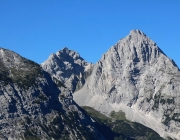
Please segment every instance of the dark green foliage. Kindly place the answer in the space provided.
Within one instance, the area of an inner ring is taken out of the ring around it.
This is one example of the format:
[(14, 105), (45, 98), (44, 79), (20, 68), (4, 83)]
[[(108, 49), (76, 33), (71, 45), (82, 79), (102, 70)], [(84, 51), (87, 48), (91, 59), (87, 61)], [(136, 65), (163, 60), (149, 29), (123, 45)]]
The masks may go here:
[(82, 137), (86, 139), (87, 140), (93, 140), (94, 138), (92, 132), (91, 133), (90, 129), (83, 125), (79, 125), (79, 124), (78, 122), (82, 120), (79, 118), (78, 112), (74, 111), (73, 111), (71, 112), (70, 112), (67, 114), (62, 115), (63, 119), (63, 120), (68, 126), (68, 127), (72, 129), (76, 127), (76, 132), (78, 132), (78, 136), (76, 136), (80, 138), (78, 139), (82, 139)]
[(175, 140), (169, 137), (167, 137), (167, 140)]
[(50, 137), (56, 140), (61, 140), (59, 139), (67, 138), (69, 137), (69, 133), (66, 133), (66, 130), (64, 129), (64, 125), (63, 125), (61, 117), (58, 115), (59, 116), (55, 116), (55, 117), (50, 124), (50, 125), (43, 124), (39, 122), (37, 125), (39, 125), (44, 132)]
[(2, 61), (0, 59), (0, 80), (4, 82), (5, 85), (8, 84), (9, 80), (11, 83), (11, 78), (8, 77), (9, 74), (7, 69), (4, 65)]
[(94, 117), (99, 119), (102, 120), (106, 121), (110, 120), (110, 118), (102, 114), (90, 107), (86, 106), (82, 106), (83, 109), (87, 112), (89, 112), (87, 113), (91, 115), (89, 116), (94, 116)]
[[(70, 138), (70, 132), (75, 135), (75, 131), (77, 139), (83, 139), (90, 140), (94, 140), (94, 135), (90, 130), (89, 128), (84, 125), (80, 125), (80, 123), (78, 123), (82, 120), (79, 117), (79, 116), (78, 112), (74, 111), (71, 111), (66, 114), (67, 113), (58, 112), (54, 118), (52, 120), (49, 125), (41, 122), (37, 122), (37, 124), (49, 137), (54, 139), (57, 140), (69, 140)], [(33, 135), (33, 131), (27, 131), (26, 134), (26, 138), (28, 135), (28, 138), (31, 137), (35, 136)], [(66, 125), (68, 127), (63, 127)], [(65, 129), (68, 128), (69, 130)]]
[(124, 136), (118, 136), (120, 137), (115, 137), (114, 140), (127, 140), (127, 138), (122, 137)]
[(153, 133), (151, 133), (147, 138), (147, 140), (159, 140), (159, 137)]
[(116, 120), (126, 120), (125, 113), (121, 111), (117, 112), (113, 111), (110, 113), (110, 117)]
[(40, 99), (43, 101), (45, 101), (49, 99), (42, 93), (40, 93), (38, 97)]
[(26, 132), (24, 134), (25, 140), (40, 140), (40, 138), (39, 138), (30, 131), (31, 130), (26, 130)]
[(39, 137), (33, 136), (29, 136), (31, 137), (25, 137), (25, 140), (42, 140), (38, 138)]
[[(6, 85), (10, 83), (15, 83), (20, 87), (26, 89), (27, 89), (31, 86), (35, 84), (35, 80), (37, 77), (41, 77), (43, 76), (42, 71), (39, 65), (36, 63), (30, 60), (24, 59), (26, 58), (22, 58), (20, 59), (21, 63), (17, 66), (16, 67), (13, 65), (10, 67), (6, 67), (4, 63), (0, 60), (0, 66), (1, 64), (0, 71), (0, 81), (1, 81)], [(9, 61), (11, 61), (10, 59)]]
[(60, 117), (57, 116), (53, 119), (52, 124), (54, 125), (58, 125), (62, 123), (62, 121)]
[(31, 121), (29, 117), (25, 117), (26, 123), (29, 124), (31, 123)]
[(33, 101), (33, 105), (35, 103), (36, 104), (40, 104), (41, 102), (41, 100), (39, 99), (37, 99)]
[(111, 117), (113, 118), (110, 118), (100, 113), (92, 108), (88, 107), (82, 107), (87, 113), (88, 114), (96, 121), (95, 124), (96, 127), (101, 134), (103, 134), (104, 137), (109, 140), (133, 140), (137, 139), (152, 140), (163, 140), (156, 132), (149, 128), (140, 124), (135, 122), (131, 122), (127, 120), (126, 121), (125, 114), (122, 112), (111, 112)]

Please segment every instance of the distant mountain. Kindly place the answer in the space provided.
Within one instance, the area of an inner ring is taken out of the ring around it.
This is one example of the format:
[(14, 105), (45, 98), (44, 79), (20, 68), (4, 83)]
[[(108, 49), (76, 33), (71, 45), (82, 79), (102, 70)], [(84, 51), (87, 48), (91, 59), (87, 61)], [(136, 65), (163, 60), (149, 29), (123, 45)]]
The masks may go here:
[(7, 140), (20, 140), (20, 139), (24, 140), (55, 139), (69, 139), (82, 139), (86, 140), (99, 139), (104, 139), (102, 135), (96, 129), (92, 120), (89, 116), (85, 114), (83, 110), (73, 101), (71, 91), (65, 88), (64, 84), (57, 80), (52, 79), (50, 75), (46, 72), (36, 63), (32, 61), (26, 59), (22, 57), (16, 53), (6, 49), (0, 48), (0, 115), (0, 139)]
[(68, 89), (74, 92), (74, 91), (79, 89), (84, 85), (87, 78), (91, 73), (93, 66), (93, 64), (87, 62), (82, 58), (80, 56), (77, 52), (70, 50), (69, 49), (65, 47), (65, 48), (61, 50), (54, 54), (50, 55), (48, 59), (43, 63), (42, 64), (42, 68), (49, 73), (52, 77), (57, 79), (63, 83)]
[(162, 137), (167, 138), (167, 136), (178, 139), (180, 139), (180, 73), (179, 69), (172, 59), (167, 57), (159, 47), (148, 37), (140, 30), (132, 30), (129, 35), (119, 41), (113, 46), (102, 56), (101, 60), (94, 65), (92, 73), (83, 87), (78, 91), (73, 94), (75, 101), (81, 106), (90, 106), (104, 114), (109, 115), (113, 111), (121, 111), (125, 112), (127, 119), (133, 121), (138, 122), (142, 124), (151, 128), (160, 134)]

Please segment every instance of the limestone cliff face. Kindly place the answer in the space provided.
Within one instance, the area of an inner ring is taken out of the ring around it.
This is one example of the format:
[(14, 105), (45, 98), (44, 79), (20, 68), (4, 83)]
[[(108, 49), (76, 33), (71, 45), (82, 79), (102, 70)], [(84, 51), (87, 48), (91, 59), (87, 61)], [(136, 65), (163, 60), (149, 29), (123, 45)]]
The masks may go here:
[(74, 92), (76, 90), (80, 89), (84, 84), (87, 78), (91, 73), (93, 66), (93, 64), (87, 62), (82, 58), (80, 56), (77, 52), (70, 50), (69, 49), (65, 47), (65, 48), (61, 50), (54, 54), (50, 55), (48, 59), (43, 63), (42, 64), (42, 68), (49, 73), (50, 73), (51, 76), (57, 79), (63, 83), (68, 89)]
[(139, 122), (157, 131), (162, 137), (171, 136), (180, 139), (180, 72), (174, 61), (168, 58), (156, 44), (148, 37), (144, 33), (139, 30), (132, 30), (129, 35), (119, 41), (106, 52), (102, 57), (100, 61), (95, 64), (91, 75), (85, 84), (83, 88), (78, 91), (73, 95), (76, 102), (80, 105), (85, 105), (90, 106), (102, 112), (102, 113), (109, 114), (113, 110), (123, 110), (126, 114), (127, 118), (131, 120)]
[(12, 51), (0, 48), (0, 139), (19, 139), (75, 139), (87, 139), (87, 137), (91, 139), (103, 139), (101, 135), (96, 130), (93, 124), (91, 119), (86, 115), (83, 112), (73, 100), (72, 97), (71, 91), (61, 85), (64, 85), (57, 80), (56, 79), (56, 84), (48, 73), (42, 70), (41, 66), (34, 62), (24, 58)]

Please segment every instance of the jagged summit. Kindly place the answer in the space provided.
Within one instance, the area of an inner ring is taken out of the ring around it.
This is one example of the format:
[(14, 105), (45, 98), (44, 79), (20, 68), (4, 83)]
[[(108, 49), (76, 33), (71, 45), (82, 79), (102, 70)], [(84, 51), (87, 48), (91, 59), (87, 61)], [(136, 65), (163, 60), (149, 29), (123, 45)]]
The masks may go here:
[(64, 48), (58, 51), (57, 51), (56, 55), (59, 51), (59, 53), (65, 53), (69, 54), (71, 52), (77, 53), (78, 55), (78, 53), (74, 51), (69, 49), (70, 48), (65, 47)]
[(65, 47), (61, 50), (70, 50), (66, 47)]
[(139, 42), (146, 43), (151, 42), (155, 44), (156, 46), (156, 43), (147, 36), (143, 31), (137, 29), (135, 30), (131, 30), (130, 33), (123, 39), (131, 42), (137, 42), (135, 43)]
[(80, 57), (79, 53), (78, 53), (75, 51), (71, 50), (66, 47), (61, 50), (56, 52), (57, 57), (59, 57), (60, 59), (60, 56), (62, 60), (63, 58), (66, 62), (68, 60), (69, 61), (73, 61), (72, 58), (75, 59), (81, 59), (79, 60), (83, 61), (83, 59), (84, 58)]
[(130, 31), (130, 35), (135, 35), (133, 36), (141, 35), (146, 36), (145, 33), (144, 34), (141, 30), (137, 29), (134, 29)]
[(65, 47), (62, 50), (58, 51), (54, 54), (50, 55), (50, 57), (43, 63), (42, 64), (42, 68), (46, 71), (51, 74), (52, 77), (55, 77), (63, 83), (65, 83), (66, 87), (67, 87), (72, 91), (74, 91), (82, 87), (83, 84), (84, 86), (85, 80), (89, 75), (91, 72), (93, 65), (93, 64), (87, 62), (76, 52)]
[(19, 85), (21, 85), (23, 82), (23, 86), (28, 86), (35, 82), (35, 77), (41, 77), (42, 75), (42, 70), (38, 64), (30, 60), (26, 59), (18, 54), (12, 51), (2, 48), (0, 48), (0, 66), (1, 64), (0, 71), (0, 80), (3, 80), (4, 83), (15, 83)]
[(167, 57), (154, 41), (153, 41), (140, 30), (132, 30), (129, 35), (119, 41), (106, 52), (94, 67), (91, 75), (86, 83), (83, 88), (78, 91), (74, 93), (74, 99), (79, 105), (84, 106), (89, 106), (94, 108), (98, 110), (103, 113), (108, 114), (112, 111), (117, 111), (121, 110), (125, 112), (128, 119), (141, 123), (149, 127), (158, 132), (161, 136), (165, 137), (169, 134), (178, 139), (180, 138), (176, 133), (180, 133), (179, 122), (175, 119), (176, 115), (180, 118), (180, 111), (178, 106), (179, 102), (180, 87), (180, 72), (177, 66), (171, 59)]
[(20, 60), (24, 58), (22, 57), (18, 54), (14, 52), (7, 49), (1, 48), (0, 49), (0, 59), (2, 63), (3, 61), (4, 65), (9, 65), (11, 62), (11, 66), (20, 65)]
[[(134, 62), (138, 62), (147, 63), (151, 64), (156, 62), (157, 58), (164, 55), (166, 57), (167, 57), (165, 53), (160, 49), (154, 41), (149, 38), (146, 34), (139, 30), (131, 30), (129, 34), (124, 38), (120, 40), (114, 45), (110, 48), (108, 52), (114, 53), (118, 52), (119, 55), (120, 53), (121, 59), (127, 60), (130, 59)], [(178, 66), (175, 64), (174, 62), (174, 66)], [(125, 56), (127, 58), (122, 58)], [(170, 60), (172, 61), (171, 58)], [(103, 56), (105, 56), (104, 54)]]

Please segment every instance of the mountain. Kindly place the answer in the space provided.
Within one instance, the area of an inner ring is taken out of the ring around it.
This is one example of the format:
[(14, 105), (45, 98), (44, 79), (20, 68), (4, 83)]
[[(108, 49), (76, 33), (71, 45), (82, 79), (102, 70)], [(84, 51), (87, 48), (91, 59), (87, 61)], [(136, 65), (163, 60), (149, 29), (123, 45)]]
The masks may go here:
[(155, 42), (154, 42), (141, 31), (139, 30), (132, 30), (129, 35), (119, 41), (107, 51), (107, 53), (103, 54), (101, 59), (94, 65), (92, 73), (85, 84), (80, 90), (76, 91), (73, 95), (76, 102), (81, 106), (88, 106), (93, 108), (99, 111), (104, 114), (109, 115), (113, 111), (121, 111), (125, 112), (127, 119), (136, 122), (140, 123), (151, 128), (160, 134), (162, 137), (167, 138), (167, 136), (178, 139), (180, 139), (180, 73), (179, 69), (172, 59), (167, 57)]
[(0, 112), (0, 139), (7, 140), (12, 140), (19, 139), (25, 140), (54, 139), (82, 139), (86, 140), (99, 139), (104, 139), (94, 126), (94, 122), (73, 100), (71, 91), (67, 88), (60, 81), (52, 79), (50, 75), (42, 69), (40, 65), (32, 61), (26, 59), (14, 52), (6, 49), (0, 48)]
[(91, 116), (95, 121), (94, 123), (99, 132), (108, 140), (164, 140), (163, 138), (159, 136), (156, 132), (149, 128), (144, 126), (144, 125), (134, 122), (132, 122), (126, 119), (125, 114), (125, 113), (121, 111), (117, 112), (113, 111), (108, 118), (107, 116), (106, 116), (102, 114), (96, 110), (90, 107), (84, 106), (81, 107), (87, 112), (87, 114)]
[[(60, 81), (62, 86), (67, 88), (73, 92), (73, 91), (77, 91), (83, 87), (83, 86), (88, 80), (93, 68), (93, 64), (89, 63), (88, 63), (76, 52), (67, 48), (63, 48), (63, 49), (59, 51), (55, 54), (50, 55), (50, 57), (45, 62), (41, 64), (42, 68), (49, 73), (54, 81), (54, 82), (59, 81)], [(98, 131), (103, 135), (105, 139), (110, 140), (140, 140), (144, 139), (151, 140), (154, 138), (163, 140), (156, 132), (138, 123), (134, 123), (130, 121), (126, 120), (124, 114), (120, 113), (111, 112), (111, 117), (107, 117), (99, 112), (91, 108), (84, 106), (83, 109), (86, 113), (88, 117), (89, 115), (93, 120), (95, 126)], [(114, 120), (113, 115), (116, 119)], [(62, 85), (62, 83), (66, 83), (64, 84)]]
[(87, 78), (91, 73), (93, 66), (93, 64), (91, 63), (86, 62), (77, 52), (70, 50), (69, 49), (65, 47), (65, 48), (61, 50), (54, 54), (50, 55), (48, 59), (43, 63), (41, 65), (43, 69), (49, 73), (52, 77), (57, 79), (64, 84), (67, 88), (73, 92), (79, 89), (84, 85)]

